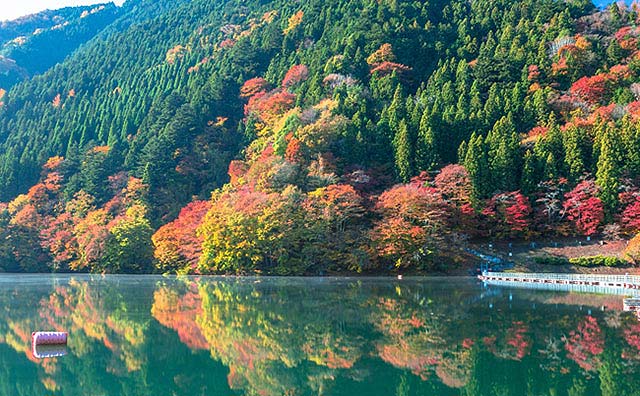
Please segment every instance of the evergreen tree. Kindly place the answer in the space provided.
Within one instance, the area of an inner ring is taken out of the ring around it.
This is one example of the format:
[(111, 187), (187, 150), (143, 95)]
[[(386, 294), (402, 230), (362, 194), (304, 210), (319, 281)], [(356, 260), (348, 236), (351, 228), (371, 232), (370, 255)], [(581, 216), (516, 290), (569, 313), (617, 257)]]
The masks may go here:
[(400, 121), (398, 130), (395, 135), (393, 143), (395, 156), (396, 171), (400, 179), (404, 182), (408, 182), (414, 173), (414, 167), (413, 163), (414, 153), (414, 146), (410, 131), (405, 120), (404, 119)]
[(519, 139), (512, 121), (510, 117), (502, 117), (494, 126), (487, 136), (486, 141), (488, 148), (488, 155), (491, 174), (491, 182), (493, 189), (503, 191), (512, 191), (516, 189), (520, 178), (520, 161), (521, 157)]
[(574, 126), (571, 126), (564, 131), (563, 137), (563, 141), (565, 152), (564, 164), (567, 171), (567, 175), (571, 181), (575, 182), (585, 173), (586, 169), (584, 157), (582, 150), (584, 135), (581, 129)]
[(534, 155), (531, 150), (527, 150), (524, 156), (523, 165), (522, 176), (520, 184), (522, 193), (526, 195), (530, 195), (534, 193), (539, 181), (539, 173), (536, 165), (536, 159)]
[(625, 117), (622, 122), (621, 133), (621, 141), (624, 154), (623, 168), (627, 175), (636, 175), (640, 174), (640, 126), (637, 122), (635, 123), (627, 117)]
[(390, 128), (394, 133), (399, 130), (401, 121), (406, 118), (405, 98), (403, 92), (402, 87), (398, 84), (393, 95), (393, 99), (390, 104), (387, 110), (388, 118), (388, 124)]
[(554, 152), (548, 152), (546, 157), (544, 160), (544, 175), (545, 179), (550, 180), (556, 179), (560, 176), (559, 171), (557, 165), (557, 161), (553, 153)]
[(467, 145), (466, 141), (463, 141), (460, 145), (458, 149), (457, 156), (458, 160), (456, 161), (459, 163), (464, 163), (466, 156), (467, 149)]
[(620, 182), (620, 168), (619, 163), (621, 149), (620, 151), (619, 141), (616, 130), (612, 128), (605, 128), (605, 135), (600, 138), (600, 152), (597, 164), (596, 183), (599, 188), (599, 196), (603, 203), (605, 208), (605, 212), (608, 218), (611, 219), (618, 205), (618, 197)]
[(481, 200), (490, 196), (493, 191), (493, 188), (490, 183), (490, 173), (486, 147), (482, 136), (473, 133), (467, 146), (464, 163), (463, 164), (469, 174), (472, 184), (473, 189), (472, 196), (472, 200), (477, 207)]
[(434, 129), (431, 125), (430, 117), (427, 111), (424, 111), (420, 121), (416, 146), (416, 170), (433, 170), (439, 162), (439, 157), (436, 143), (440, 140), (436, 135)]

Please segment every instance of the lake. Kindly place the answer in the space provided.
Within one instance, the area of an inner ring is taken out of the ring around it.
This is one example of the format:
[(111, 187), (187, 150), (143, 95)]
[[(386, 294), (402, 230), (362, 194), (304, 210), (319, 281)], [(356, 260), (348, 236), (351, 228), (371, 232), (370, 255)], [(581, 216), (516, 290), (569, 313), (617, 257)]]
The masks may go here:
[[(486, 287), (472, 278), (257, 278), (122, 276), (23, 276), (0, 275), (0, 395), (262, 395), (343, 395), (347, 396), (464, 395), (628, 395), (640, 393), (640, 323), (635, 315), (622, 311), (622, 297)], [(69, 343), (64, 357), (35, 359), (30, 348), (30, 332), (37, 330), (69, 331)]]

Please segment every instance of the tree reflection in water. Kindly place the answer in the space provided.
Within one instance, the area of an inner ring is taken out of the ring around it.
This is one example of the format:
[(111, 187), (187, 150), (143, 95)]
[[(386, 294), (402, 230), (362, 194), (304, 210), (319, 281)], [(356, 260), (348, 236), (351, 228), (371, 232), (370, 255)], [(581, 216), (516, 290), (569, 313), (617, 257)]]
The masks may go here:
[[(1, 285), (0, 357), (1, 395), (77, 395), (90, 393), (102, 395), (348, 395), (597, 395), (631, 395), (640, 393), (640, 323), (632, 313), (622, 313), (621, 297), (521, 290), (483, 289), (470, 279), (408, 279), (400, 282), (387, 279), (331, 279), (62, 277), (48, 286), (18, 283)], [(29, 350), (29, 335), (35, 329), (69, 330), (68, 356), (37, 360)]]

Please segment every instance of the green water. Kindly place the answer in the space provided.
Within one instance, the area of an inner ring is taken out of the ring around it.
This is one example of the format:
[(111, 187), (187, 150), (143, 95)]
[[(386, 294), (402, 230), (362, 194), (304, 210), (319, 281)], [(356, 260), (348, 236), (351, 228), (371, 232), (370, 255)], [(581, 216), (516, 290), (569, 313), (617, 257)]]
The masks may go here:
[[(488, 288), (471, 278), (365, 279), (177, 278), (117, 276), (110, 277), (68, 276), (0, 276), (0, 395), (279, 395), (356, 395), (371, 396), (430, 395), (640, 395), (640, 323), (634, 315), (622, 312), (622, 297)], [(71, 334), (66, 356), (48, 359), (35, 359), (30, 352), (29, 335), (33, 330), (64, 330)]]

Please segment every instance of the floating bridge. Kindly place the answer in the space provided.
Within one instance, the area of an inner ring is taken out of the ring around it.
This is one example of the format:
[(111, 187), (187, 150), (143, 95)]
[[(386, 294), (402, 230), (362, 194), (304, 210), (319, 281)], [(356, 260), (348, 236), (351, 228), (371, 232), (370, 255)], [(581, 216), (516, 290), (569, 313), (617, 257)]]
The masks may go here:
[(485, 285), (490, 285), (547, 290), (620, 295), (626, 297), (623, 301), (623, 310), (634, 312), (640, 321), (640, 276), (630, 275), (601, 275), (579, 274), (537, 273), (523, 273), (489, 272), (484, 271), (478, 278), (483, 281)]
[(477, 277), (486, 284), (491, 285), (506, 286), (524, 288), (563, 291), (569, 291), (591, 293), (614, 294), (640, 297), (640, 276), (628, 275), (602, 275), (580, 274), (535, 273), (484, 272)]

